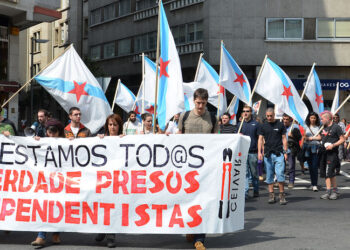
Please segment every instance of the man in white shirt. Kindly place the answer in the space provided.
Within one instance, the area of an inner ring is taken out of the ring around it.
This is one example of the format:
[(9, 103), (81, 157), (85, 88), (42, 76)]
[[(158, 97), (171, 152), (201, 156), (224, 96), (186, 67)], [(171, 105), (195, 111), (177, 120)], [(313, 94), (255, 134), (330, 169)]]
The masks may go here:
[(140, 134), (138, 133), (142, 130), (142, 126), (141, 124), (136, 118), (136, 112), (132, 111), (131, 110), (128, 114), (128, 120), (124, 123), (123, 128), (123, 134), (125, 135), (129, 135)]

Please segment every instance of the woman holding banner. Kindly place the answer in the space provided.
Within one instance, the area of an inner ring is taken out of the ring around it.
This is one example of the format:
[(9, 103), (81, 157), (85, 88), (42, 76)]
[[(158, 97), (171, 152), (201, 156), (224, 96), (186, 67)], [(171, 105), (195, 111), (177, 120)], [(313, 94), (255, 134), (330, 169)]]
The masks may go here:
[[(122, 135), (122, 130), (123, 126), (121, 117), (117, 114), (112, 114), (107, 117), (104, 127), (105, 134), (101, 134), (97, 135), (102, 139), (105, 136), (118, 136)], [(116, 235), (114, 234), (107, 234), (99, 233), (95, 238), (96, 241), (99, 242), (103, 241), (105, 237), (107, 240), (107, 247), (112, 248), (116, 247), (116, 243), (115, 241)]]
[[(49, 137), (60, 138), (64, 138), (64, 127), (62, 123), (58, 120), (56, 119), (51, 119), (46, 122), (45, 126), (46, 132), (46, 136)], [(39, 232), (35, 241), (31, 242), (32, 247), (33, 246), (40, 247), (45, 247), (47, 232)], [(61, 243), (59, 235), (59, 232), (55, 232), (52, 236), (52, 243), (55, 244), (59, 244)], [(35, 139), (40, 141), (40, 137), (36, 136)]]
[(312, 112), (310, 113), (309, 113), (306, 119), (304, 147), (305, 155), (306, 160), (309, 166), (309, 170), (312, 188), (313, 191), (316, 192), (318, 191), (317, 182), (318, 184), (318, 154), (317, 156), (318, 149), (320, 145), (320, 140), (315, 137), (315, 136), (320, 128), (320, 122), (319, 117), (316, 112)]

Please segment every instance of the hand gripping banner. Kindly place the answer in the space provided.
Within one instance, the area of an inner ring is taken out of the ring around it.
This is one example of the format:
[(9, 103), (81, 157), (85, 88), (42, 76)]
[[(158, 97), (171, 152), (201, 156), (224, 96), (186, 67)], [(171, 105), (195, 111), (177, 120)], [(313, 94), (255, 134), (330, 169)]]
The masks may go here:
[(238, 135), (138, 135), (133, 136), (77, 139), (73, 140), (50, 138), (42, 138), (38, 141), (25, 137), (7, 137), (0, 135), (0, 230), (108, 233), (146, 233), (169, 234), (200, 233), (224, 233), (237, 231), (244, 228), (244, 190), (247, 155), (250, 143), (250, 137)]

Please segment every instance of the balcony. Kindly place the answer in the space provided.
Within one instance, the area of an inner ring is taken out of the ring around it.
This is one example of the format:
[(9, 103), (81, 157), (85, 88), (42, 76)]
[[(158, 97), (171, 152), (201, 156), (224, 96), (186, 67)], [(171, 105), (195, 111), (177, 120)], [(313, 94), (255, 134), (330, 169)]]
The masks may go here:
[(170, 9), (171, 11), (174, 10), (182, 8), (193, 5), (204, 2), (206, 0), (177, 0), (170, 3)]
[(134, 21), (138, 21), (155, 16), (159, 15), (158, 14), (158, 8), (157, 6), (155, 7), (151, 7), (153, 8), (146, 9), (139, 11), (135, 12), (134, 15)]

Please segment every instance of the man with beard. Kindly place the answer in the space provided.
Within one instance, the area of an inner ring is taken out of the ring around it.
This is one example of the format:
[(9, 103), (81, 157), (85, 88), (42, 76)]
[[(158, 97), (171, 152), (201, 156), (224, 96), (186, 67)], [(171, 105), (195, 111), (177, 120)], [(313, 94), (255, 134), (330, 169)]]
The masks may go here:
[(142, 130), (141, 125), (141, 124), (136, 118), (136, 112), (132, 111), (131, 110), (128, 114), (128, 120), (124, 123), (123, 128), (123, 134), (126, 135), (132, 135), (137, 134)]

